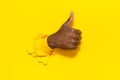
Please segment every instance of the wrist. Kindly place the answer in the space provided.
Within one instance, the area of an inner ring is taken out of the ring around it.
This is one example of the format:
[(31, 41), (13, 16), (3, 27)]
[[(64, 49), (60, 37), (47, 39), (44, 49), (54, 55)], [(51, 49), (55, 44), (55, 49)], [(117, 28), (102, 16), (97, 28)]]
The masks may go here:
[(55, 45), (55, 40), (54, 36), (50, 35), (51, 36), (48, 36), (47, 40), (48, 46), (52, 49), (56, 48)]

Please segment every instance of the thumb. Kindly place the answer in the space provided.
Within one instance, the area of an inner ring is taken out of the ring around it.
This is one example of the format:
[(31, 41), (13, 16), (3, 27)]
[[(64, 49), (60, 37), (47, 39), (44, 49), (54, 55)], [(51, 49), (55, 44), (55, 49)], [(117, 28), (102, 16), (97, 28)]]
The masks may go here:
[(72, 23), (74, 17), (74, 13), (72, 12), (71, 11), (70, 16), (68, 19), (63, 25), (68, 25), (69, 27)]

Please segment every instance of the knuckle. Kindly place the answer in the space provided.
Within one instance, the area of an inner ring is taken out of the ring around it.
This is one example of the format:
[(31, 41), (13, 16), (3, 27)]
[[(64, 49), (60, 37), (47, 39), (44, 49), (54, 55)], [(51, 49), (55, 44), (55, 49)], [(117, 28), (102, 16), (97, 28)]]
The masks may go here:
[(73, 34), (73, 38), (79, 40), (80, 39), (80, 35), (76, 35), (78, 34), (74, 35)]
[(78, 46), (73, 46), (72, 49), (76, 49), (77, 47)]
[(75, 39), (72, 39), (71, 42), (74, 43), (76, 42)]
[(80, 44), (80, 41), (77, 41), (74, 43), (76, 46)]
[(71, 27), (71, 32), (75, 33), (73, 32), (76, 31), (72, 28)]
[(71, 44), (70, 49), (76, 49), (77, 47), (78, 46), (72, 45)]
[(75, 38), (76, 36), (77, 35), (73, 34), (72, 37)]

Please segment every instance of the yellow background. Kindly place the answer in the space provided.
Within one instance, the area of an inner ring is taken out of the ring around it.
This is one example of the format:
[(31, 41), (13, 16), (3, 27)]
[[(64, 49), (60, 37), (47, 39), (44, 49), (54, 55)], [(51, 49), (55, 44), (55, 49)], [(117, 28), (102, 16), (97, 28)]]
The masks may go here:
[[(0, 58), (1, 64), (0, 69), (0, 80), (120, 80), (120, 1), (118, 0), (58, 0), (5, 0), (1, 0), (0, 3), (0, 50)], [(39, 33), (45, 33), (50, 34), (58, 30), (62, 23), (68, 18), (71, 11), (73, 11), (75, 15), (74, 21), (74, 25), (73, 27), (81, 30), (82, 32), (82, 41), (81, 48), (77, 55), (74, 57), (63, 56), (59, 54), (57, 54), (51, 58), (47, 66), (44, 66), (38, 63), (37, 62), (33, 57), (29, 56), (28, 55), (26, 51), (28, 49), (32, 49), (32, 43), (33, 37)]]

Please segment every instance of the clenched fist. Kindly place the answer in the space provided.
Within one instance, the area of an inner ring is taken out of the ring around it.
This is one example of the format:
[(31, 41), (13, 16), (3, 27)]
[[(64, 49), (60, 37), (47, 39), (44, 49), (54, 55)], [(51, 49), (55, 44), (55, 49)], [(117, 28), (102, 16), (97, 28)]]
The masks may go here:
[(69, 19), (65, 22), (57, 32), (49, 36), (48, 35), (47, 41), (50, 48), (54, 49), (54, 48), (69, 49), (76, 49), (77, 47), (80, 43), (81, 38), (81, 34), (82, 32), (80, 30), (71, 28), (71, 26), (74, 16), (73, 12), (71, 12)]

